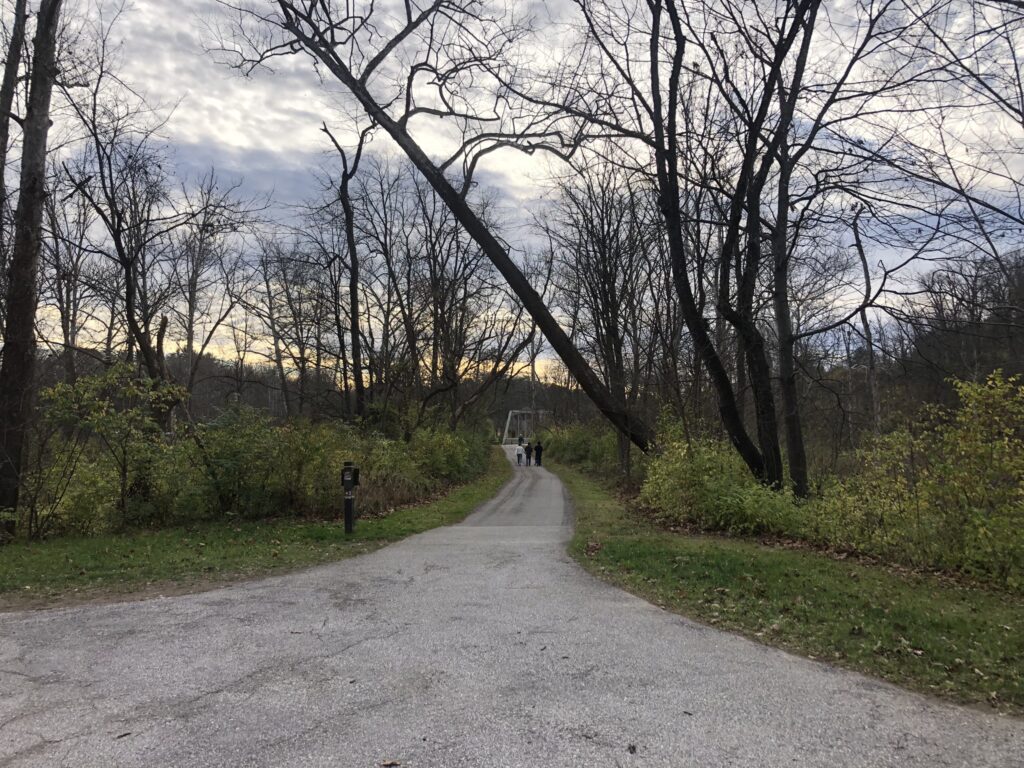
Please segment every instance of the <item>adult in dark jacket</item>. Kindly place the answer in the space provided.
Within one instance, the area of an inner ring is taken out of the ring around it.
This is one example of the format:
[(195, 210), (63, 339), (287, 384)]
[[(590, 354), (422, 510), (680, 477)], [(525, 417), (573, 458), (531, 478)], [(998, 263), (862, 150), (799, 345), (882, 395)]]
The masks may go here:
[(535, 457), (535, 462), (536, 466), (542, 466), (542, 454), (544, 449), (542, 443), (538, 441), (533, 449)]
[(533, 453), (533, 447), (528, 441), (525, 446), (526, 460), (526, 465), (530, 467)]

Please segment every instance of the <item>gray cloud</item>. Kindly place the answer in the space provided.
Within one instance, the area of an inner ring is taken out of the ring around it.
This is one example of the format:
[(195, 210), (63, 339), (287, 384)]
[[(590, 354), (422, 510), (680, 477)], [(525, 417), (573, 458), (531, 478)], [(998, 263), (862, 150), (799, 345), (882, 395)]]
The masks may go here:
[[(318, 192), (317, 172), (331, 167), (329, 143), (319, 129), (325, 118), (333, 129), (346, 123), (339, 114), (346, 109), (346, 99), (336, 84), (320, 82), (309, 60), (300, 56), (274, 60), (274, 71), (243, 78), (203, 49), (212, 42), (209, 31), (224, 14), (216, 0), (137, 0), (115, 28), (115, 38), (123, 45), (122, 77), (154, 104), (177, 105), (163, 131), (182, 177), (194, 177), (214, 167), (226, 179), (242, 180), (247, 195), (274, 195), (276, 203), (297, 204)], [(489, 156), (478, 171), (480, 186), (492, 190), (507, 213), (505, 221), (524, 220), (529, 199), (536, 196), (536, 179), (545, 174), (546, 163), (508, 150)], [(383, 135), (374, 141), (374, 151), (386, 153), (394, 149)], [(550, 19), (552, 8), (536, 2), (535, 17)], [(421, 139), (429, 145), (433, 139), (428, 127)]]

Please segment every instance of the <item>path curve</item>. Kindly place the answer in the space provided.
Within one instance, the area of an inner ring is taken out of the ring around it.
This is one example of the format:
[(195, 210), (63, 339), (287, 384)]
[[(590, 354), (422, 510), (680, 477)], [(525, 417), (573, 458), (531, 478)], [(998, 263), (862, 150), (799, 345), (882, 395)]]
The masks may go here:
[(571, 530), (571, 509), (561, 482), (544, 468), (516, 468), (513, 480), (462, 524), (421, 534), (366, 556), (301, 572), (192, 595), (100, 606), (0, 614), (0, 766), (267, 766), (438, 766), (442, 767), (675, 766), (1024, 766), (1024, 722), (933, 701), (871, 679), (777, 651), (668, 613), (588, 576), (563, 552)]

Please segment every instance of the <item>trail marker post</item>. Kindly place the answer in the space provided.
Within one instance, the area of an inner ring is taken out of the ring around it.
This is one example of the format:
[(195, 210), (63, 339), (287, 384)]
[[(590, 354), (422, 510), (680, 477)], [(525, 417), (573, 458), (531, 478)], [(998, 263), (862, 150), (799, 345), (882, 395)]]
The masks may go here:
[(354, 530), (355, 508), (355, 487), (359, 485), (359, 468), (355, 466), (353, 462), (349, 461), (345, 461), (343, 466), (342, 475), (342, 482), (344, 490), (344, 530), (346, 534), (351, 534)]

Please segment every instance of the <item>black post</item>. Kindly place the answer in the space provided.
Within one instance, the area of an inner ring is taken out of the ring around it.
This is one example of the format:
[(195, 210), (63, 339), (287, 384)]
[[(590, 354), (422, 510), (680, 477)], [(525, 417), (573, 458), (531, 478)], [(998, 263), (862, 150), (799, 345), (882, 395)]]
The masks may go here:
[(344, 490), (344, 530), (346, 534), (351, 534), (354, 530), (355, 509), (354, 498), (354, 489), (359, 483), (359, 469), (350, 461), (345, 461), (343, 466), (342, 479)]
[(344, 501), (344, 529), (346, 534), (351, 534), (354, 530), (354, 490), (346, 490)]

